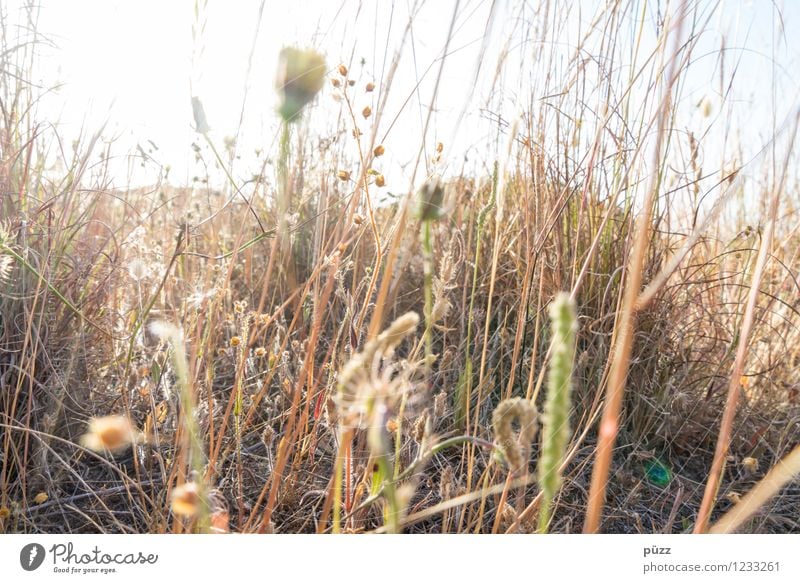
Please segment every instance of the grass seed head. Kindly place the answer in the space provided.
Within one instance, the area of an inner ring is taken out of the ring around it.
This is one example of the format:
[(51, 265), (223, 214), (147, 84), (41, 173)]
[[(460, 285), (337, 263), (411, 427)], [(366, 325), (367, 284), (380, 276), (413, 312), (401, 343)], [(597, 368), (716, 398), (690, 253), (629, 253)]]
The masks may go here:
[[(523, 471), (527, 466), (530, 455), (530, 447), (537, 433), (537, 413), (535, 405), (526, 399), (522, 398), (512, 398), (501, 401), (494, 411), (492, 417), (492, 422), (495, 434), (495, 440), (498, 447), (513, 473), (517, 474)], [(513, 424), (515, 420), (519, 426), (518, 435), (514, 433)]]

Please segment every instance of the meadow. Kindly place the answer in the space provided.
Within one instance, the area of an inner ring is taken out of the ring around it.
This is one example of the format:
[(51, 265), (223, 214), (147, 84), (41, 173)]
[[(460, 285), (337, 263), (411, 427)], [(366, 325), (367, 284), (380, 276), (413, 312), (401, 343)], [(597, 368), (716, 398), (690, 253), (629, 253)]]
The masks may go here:
[[(715, 2), (670, 2), (655, 15), (646, 1), (602, 3), (567, 48), (555, 41), (572, 23), (560, 1), (491, 12), (493, 21), (519, 16), (522, 25), (500, 43), (500, 62), (485, 58), (481, 74), (498, 87), (483, 109), (508, 100), (517, 77), (535, 78), (529, 94), (516, 96), (518, 116), (488, 115), (492, 132), (462, 164), (463, 145), (435, 137), (440, 84), (447, 83), (448, 46), (465, 5), (447, 5), (436, 41), (443, 50), (427, 72), (419, 136), (392, 141), (405, 128), (396, 122), (412, 89), (394, 83), (395, 70), (414, 53), (415, 7), (399, 25), (400, 41), (367, 74), (359, 55), (301, 42), (275, 53), (277, 105), (262, 103), (276, 130), (255, 156), (260, 171), (248, 174), (235, 165), (237, 144), (212, 132), (201, 95), (186, 95), (187, 122), (195, 127), (194, 158), (203, 171), (187, 182), (162, 177), (144, 186), (110, 178), (114, 146), (92, 127), (67, 144), (53, 119), (39, 117), (37, 104), (49, 90), (34, 81), (38, 54), (33, 3), (22, 9), (30, 25), (20, 33), (3, 10), (0, 75), (0, 533), (577, 533), (800, 532), (800, 248), (796, 136), (799, 108), (794, 94), (775, 85), (771, 98), (786, 107), (754, 153), (737, 144), (728, 99), (749, 81), (725, 46), (717, 47), (707, 95), (689, 94), (693, 63), (720, 9)], [(400, 155), (411, 161), (404, 175), (389, 167)]]

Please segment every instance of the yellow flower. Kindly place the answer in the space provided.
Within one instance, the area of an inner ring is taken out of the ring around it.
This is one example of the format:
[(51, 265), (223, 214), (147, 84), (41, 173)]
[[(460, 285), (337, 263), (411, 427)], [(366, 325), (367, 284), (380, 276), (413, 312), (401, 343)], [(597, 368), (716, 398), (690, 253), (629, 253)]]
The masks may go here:
[(85, 447), (100, 452), (108, 451), (117, 452), (123, 450), (138, 440), (139, 433), (127, 417), (118, 415), (89, 419), (89, 431), (81, 437), (81, 444)]
[(312, 50), (303, 50), (292, 47), (285, 47), (280, 54), (276, 86), (280, 99), (278, 111), (282, 118), (287, 122), (295, 121), (304, 107), (313, 100), (324, 84), (327, 67), (324, 56)]

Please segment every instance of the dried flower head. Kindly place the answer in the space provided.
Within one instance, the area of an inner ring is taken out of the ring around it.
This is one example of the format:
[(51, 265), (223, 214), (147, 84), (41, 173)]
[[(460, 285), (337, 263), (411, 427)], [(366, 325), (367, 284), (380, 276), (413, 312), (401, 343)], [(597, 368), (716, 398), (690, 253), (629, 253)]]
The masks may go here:
[(365, 87), (365, 91), (367, 92), (371, 92), (374, 91), (375, 87), (375, 84), (372, 82), (368, 82)]
[[(537, 433), (537, 412), (533, 403), (523, 398), (512, 398), (501, 401), (493, 412), (492, 421), (497, 446), (513, 473), (518, 473), (524, 470), (527, 466), (530, 455), (530, 446)], [(512, 424), (515, 420), (519, 424), (519, 434), (515, 437)]]
[(141, 259), (138, 258), (131, 261), (128, 265), (128, 272), (131, 278), (137, 282), (142, 280), (146, 278), (149, 274), (149, 268), (147, 264)]
[(261, 440), (264, 445), (267, 449), (270, 449), (274, 441), (276, 433), (273, 427), (267, 424), (262, 432), (261, 436)]
[(171, 506), (173, 513), (180, 516), (191, 517), (195, 516), (199, 511), (201, 499), (199, 486), (194, 482), (188, 482), (172, 490), (171, 499)]
[(338, 71), (341, 76), (346, 77), (348, 73), (348, 69), (345, 64), (340, 64), (338, 67)]
[(342, 181), (348, 181), (350, 178), (350, 172), (345, 170), (339, 170), (337, 173), (337, 177)]
[(759, 462), (757, 458), (751, 457), (745, 457), (741, 463), (746, 472), (751, 473), (755, 473), (759, 468)]
[(372, 110), (370, 106), (365, 106), (362, 111), (362, 116), (366, 119), (370, 117), (372, 113)]
[(379, 145), (375, 147), (373, 152), (375, 157), (379, 157), (385, 154), (385, 148), (383, 145)]
[(376, 186), (380, 187), (384, 187), (385, 185), (385, 178), (382, 174), (378, 174), (375, 178), (375, 182)]
[(260, 346), (255, 349), (254, 353), (256, 357), (261, 358), (265, 356), (267, 352), (266, 348), (262, 346)]
[(325, 57), (313, 50), (303, 50), (292, 47), (285, 47), (280, 54), (276, 86), (280, 99), (278, 111), (284, 121), (289, 122), (295, 121), (302, 110), (316, 95), (321, 89), (324, 83), (326, 68)]
[[(382, 333), (375, 339), (366, 344), (363, 351), (353, 356), (339, 373), (338, 383), (339, 389), (335, 400), (338, 421), (348, 427), (359, 427), (366, 421), (376, 421), (377, 417), (384, 417), (388, 420), (390, 413), (396, 413), (403, 396), (412, 395), (417, 387), (411, 377), (415, 369), (393, 361), (392, 356), (397, 345), (406, 337), (414, 332), (419, 322), (419, 316), (412, 311), (398, 318)], [(365, 419), (370, 412), (379, 412), (374, 420)], [(385, 427), (385, 421), (379, 425)]]
[(89, 419), (89, 431), (80, 438), (83, 446), (98, 452), (109, 451), (113, 453), (121, 451), (133, 444), (140, 438), (140, 435), (127, 416), (114, 415)]

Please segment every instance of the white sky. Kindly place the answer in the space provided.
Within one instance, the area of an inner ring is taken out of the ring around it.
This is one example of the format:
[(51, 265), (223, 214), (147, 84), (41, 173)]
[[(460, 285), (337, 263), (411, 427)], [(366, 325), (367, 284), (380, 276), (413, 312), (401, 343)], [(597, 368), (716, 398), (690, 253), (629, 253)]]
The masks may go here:
[[(273, 83), (277, 54), (283, 45), (314, 46), (326, 54), (331, 70), (340, 62), (349, 62), (361, 85), (369, 79), (379, 83), (381, 72), (387, 70), (408, 18), (409, 2), (366, 2), (330, 0), (267, 1), (257, 36), (259, 0), (228, 2), (210, 0), (196, 21), (194, 1), (43, 0), (38, 30), (53, 41), (57, 48), (41, 50), (38, 73), (42, 85), (64, 84), (40, 103), (39, 116), (57, 124), (60, 134), (69, 140), (84, 126), (90, 133), (108, 119), (104, 138), (116, 140), (113, 151), (120, 155), (151, 141), (159, 148), (151, 154), (158, 163), (171, 166), (170, 183), (185, 184), (198, 172), (190, 145), (200, 137), (192, 130), (191, 94), (201, 97), (218, 147), (237, 130), (245, 94), (248, 89), (239, 146), (243, 158), (234, 169), (237, 178), (247, 177), (259, 166), (251, 156), (256, 147), (274, 155), (277, 129)], [(701, 134), (716, 117), (704, 122), (694, 106), (704, 96), (716, 96), (718, 51), (723, 36), (727, 47), (726, 64), (740, 68), (729, 100), (730, 122), (744, 148), (754, 150), (771, 134), (772, 111), (780, 121), (798, 102), (800, 47), (794, 33), (800, 24), (800, 1), (779, 5), (788, 34), (776, 41), (774, 3), (760, 0), (751, 2), (724, 2), (703, 38), (683, 90), (685, 126)], [(490, 108), (510, 120), (529, 104), (516, 101), (533, 87), (541, 70), (520, 69), (519, 62), (532, 47), (517, 40), (536, 33), (519, 24), (520, 6), (528, 17), (531, 11), (525, 3), (497, 0), (500, 8), (485, 51), (481, 53), (491, 2), (462, 0), (426, 148), (442, 140), (454, 172), (459, 172), (464, 154), (491, 161), (491, 148), (502, 149), (504, 145), (491, 143), (492, 123), (481, 111), (491, 97)], [(388, 152), (382, 169), (399, 191), (405, 190), (420, 143), (421, 129), (452, 15), (454, 1), (427, 0), (415, 19), (413, 36), (404, 50), (380, 136), (393, 116), (398, 118), (385, 142)], [(572, 53), (578, 24), (592, 20), (598, 0), (569, 3), (571, 25), (556, 40), (565, 56)], [(152, 182), (156, 165), (120, 164), (115, 169), (115, 186)], [(331, 101), (328, 84), (311, 115), (315, 128), (336, 127), (337, 105)], [(514, 42), (500, 80), (495, 77), (499, 53), (509, 36)], [(18, 2), (0, 2), (13, 20), (19, 17)], [(202, 35), (193, 40), (192, 27), (197, 22), (206, 24)], [(472, 76), (483, 53), (483, 69), (476, 86)], [(256, 38), (250, 77), (247, 59)], [(369, 97), (363, 94), (356, 105), (367, 105)], [(462, 110), (467, 116), (457, 125)], [(652, 20), (656, 7), (647, 12)], [(553, 67), (564, 66), (557, 58)]]

